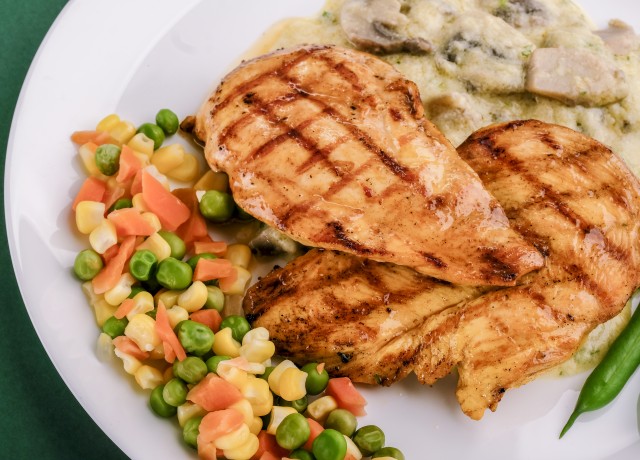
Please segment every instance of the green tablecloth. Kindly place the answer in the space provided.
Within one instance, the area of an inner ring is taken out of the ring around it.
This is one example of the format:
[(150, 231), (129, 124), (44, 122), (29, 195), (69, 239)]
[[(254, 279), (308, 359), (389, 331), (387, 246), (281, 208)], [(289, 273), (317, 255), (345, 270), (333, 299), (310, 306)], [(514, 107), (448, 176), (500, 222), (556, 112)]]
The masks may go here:
[[(127, 458), (105, 435), (84, 411), (60, 378), (44, 350), (34, 330), (24, 307), (14, 276), (9, 253), (5, 226), (2, 224), (0, 248), (0, 291), (3, 300), (0, 304), (0, 349), (2, 353), (0, 360), (0, 459), (123, 459)], [(0, 0), (0, 55), (2, 62), (0, 73), (0, 147), (5, 155), (12, 116), (21, 86), (35, 52), (53, 21), (67, 0), (34, 0), (20, 1)], [(0, 172), (4, 179), (4, 154)]]

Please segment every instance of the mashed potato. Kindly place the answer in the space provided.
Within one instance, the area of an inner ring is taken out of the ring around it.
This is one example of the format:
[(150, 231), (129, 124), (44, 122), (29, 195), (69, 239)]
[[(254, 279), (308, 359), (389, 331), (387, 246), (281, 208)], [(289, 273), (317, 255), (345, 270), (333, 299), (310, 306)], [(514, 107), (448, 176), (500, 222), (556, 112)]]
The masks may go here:
[[(328, 0), (323, 9), (316, 17), (290, 19), (275, 26), (249, 54), (255, 55), (300, 44), (332, 44), (375, 52), (418, 85), (427, 116), (456, 146), (477, 129), (496, 122), (533, 118), (570, 127), (600, 141), (622, 156), (633, 171), (640, 176), (640, 55), (637, 37), (630, 28), (620, 21), (613, 21), (607, 31), (598, 31), (580, 8), (570, 0), (370, 0), (365, 6), (357, 0)], [(598, 362), (631, 316), (628, 305), (619, 316), (595, 329), (572, 359), (552, 372), (558, 375), (567, 375), (582, 371)], [(545, 62), (545, 53), (555, 60)], [(353, 4), (343, 9), (345, 3)]]

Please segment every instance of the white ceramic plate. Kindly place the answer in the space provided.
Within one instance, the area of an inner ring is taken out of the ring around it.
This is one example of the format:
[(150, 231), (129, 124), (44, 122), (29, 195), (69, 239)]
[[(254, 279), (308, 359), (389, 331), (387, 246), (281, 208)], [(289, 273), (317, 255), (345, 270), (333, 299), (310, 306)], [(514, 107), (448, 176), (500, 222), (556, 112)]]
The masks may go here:
[[(12, 127), (6, 164), (5, 199), (8, 237), (17, 279), (32, 322), (61, 377), (94, 420), (127, 455), (136, 460), (195, 457), (182, 445), (177, 425), (155, 417), (147, 407), (147, 397), (116, 364), (110, 366), (98, 361), (93, 348), (98, 334), (91, 310), (70, 270), (76, 253), (82, 248), (81, 240), (71, 232), (69, 204), (83, 179), (69, 135), (73, 130), (90, 128), (105, 114), (116, 112), (135, 122), (149, 121), (160, 107), (172, 107), (180, 116), (193, 112), (228, 67), (272, 22), (284, 17), (313, 14), (321, 8), (322, 0), (302, 1), (291, 0), (245, 1), (102, 0), (98, 1), (72, 1), (61, 14), (44, 41), (31, 68), (21, 94)], [(585, 374), (573, 378), (535, 381), (522, 388), (507, 392), (496, 413), (488, 413), (480, 423), (463, 416), (454, 397), (455, 378), (448, 377), (433, 387), (422, 387), (413, 378), (391, 388), (364, 389), (370, 414), (359, 423), (376, 423), (384, 429), (389, 444), (401, 448), (409, 459), (437, 458), (512, 459), (640, 459), (640, 437), (638, 431), (638, 402), (640, 375), (635, 375), (618, 399), (608, 409), (582, 416), (562, 442), (556, 438), (574, 404)], [(581, 2), (599, 25), (605, 25), (607, 18), (620, 17), (640, 29), (640, 5), (633, 0), (585, 1)]]

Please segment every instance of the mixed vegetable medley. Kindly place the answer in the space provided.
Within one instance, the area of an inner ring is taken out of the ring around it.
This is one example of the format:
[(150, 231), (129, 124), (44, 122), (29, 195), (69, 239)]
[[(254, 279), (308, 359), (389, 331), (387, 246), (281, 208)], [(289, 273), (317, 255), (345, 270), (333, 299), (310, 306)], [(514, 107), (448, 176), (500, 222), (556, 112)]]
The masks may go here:
[[(72, 204), (77, 230), (87, 238), (88, 248), (79, 252), (72, 268), (93, 308), (99, 328), (98, 355), (104, 357), (116, 355), (141, 388), (149, 391), (149, 406), (159, 417), (177, 417), (185, 444), (194, 448), (202, 459), (304, 459), (333, 460), (371, 458), (404, 459), (402, 452), (386, 445), (384, 431), (373, 425), (358, 427), (357, 416), (364, 415), (366, 401), (348, 378), (330, 378), (322, 363), (309, 363), (300, 368), (289, 360), (274, 361), (275, 347), (266, 328), (252, 328), (242, 314), (240, 301), (252, 276), (253, 254), (248, 244), (212, 240), (209, 231), (213, 226), (252, 219), (233, 203), (226, 175), (210, 171), (202, 173), (200, 160), (178, 143), (164, 144), (165, 140), (179, 130), (178, 116), (168, 109), (159, 110), (155, 122), (137, 126), (112, 114), (100, 121), (95, 130), (74, 132), (71, 139), (78, 145), (78, 155), (88, 174)], [(171, 188), (173, 182), (183, 186)]]

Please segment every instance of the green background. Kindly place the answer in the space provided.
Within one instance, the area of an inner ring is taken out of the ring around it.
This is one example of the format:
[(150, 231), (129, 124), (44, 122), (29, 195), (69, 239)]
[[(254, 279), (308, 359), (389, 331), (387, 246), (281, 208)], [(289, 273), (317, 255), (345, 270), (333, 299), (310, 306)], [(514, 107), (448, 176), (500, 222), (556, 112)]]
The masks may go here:
[[(0, 304), (0, 348), (2, 355), (0, 362), (0, 459), (123, 459), (127, 458), (103, 433), (80, 406), (57, 373), (39, 341), (24, 307), (14, 276), (7, 243), (6, 228), (2, 224), (0, 248), (0, 292), (3, 300)], [(4, 154), (0, 173), (4, 181), (4, 160), (12, 117), (21, 87), (32, 59), (51, 24), (65, 5), (66, 0), (0, 0), (0, 137), (0, 148)], [(2, 204), (4, 217), (4, 183), (2, 189)]]

